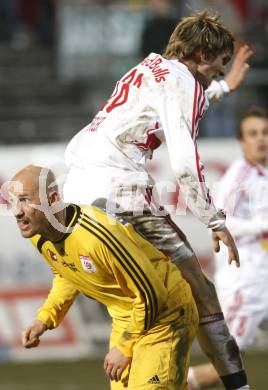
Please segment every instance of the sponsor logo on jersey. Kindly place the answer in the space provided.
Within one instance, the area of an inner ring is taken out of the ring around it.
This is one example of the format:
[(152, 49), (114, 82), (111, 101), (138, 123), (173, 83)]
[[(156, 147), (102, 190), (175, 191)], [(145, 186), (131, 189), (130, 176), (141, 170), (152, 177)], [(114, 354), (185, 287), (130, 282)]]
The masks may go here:
[(80, 260), (83, 268), (86, 272), (90, 273), (94, 273), (96, 272), (96, 268), (93, 262), (90, 258), (89, 256), (79, 255)]
[(163, 62), (162, 58), (158, 55), (154, 58), (150, 55), (144, 59), (141, 63), (143, 65), (149, 68), (151, 71), (153, 75), (156, 82), (158, 83), (166, 80), (165, 76), (170, 73), (168, 69), (162, 67)]
[(75, 272), (79, 272), (79, 271), (74, 262), (70, 263), (68, 263), (64, 260), (63, 259), (62, 264), (63, 266), (68, 268), (72, 271)]
[(86, 131), (92, 132), (96, 132), (101, 123), (104, 121), (105, 117), (101, 117), (97, 115), (98, 116), (95, 116), (91, 123), (86, 127)]
[(56, 261), (57, 261), (57, 257), (55, 253), (49, 249), (47, 249), (47, 252), (49, 256), (51, 259), (51, 260)]

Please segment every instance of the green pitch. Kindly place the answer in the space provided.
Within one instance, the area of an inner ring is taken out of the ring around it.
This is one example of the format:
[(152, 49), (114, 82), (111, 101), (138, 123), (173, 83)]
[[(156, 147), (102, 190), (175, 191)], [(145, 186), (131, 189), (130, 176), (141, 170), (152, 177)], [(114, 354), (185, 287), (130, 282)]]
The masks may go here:
[[(18, 364), (6, 363), (0, 364), (0, 389), (3, 390), (104, 390), (109, 389), (109, 384), (104, 374), (102, 367), (102, 361), (86, 361), (70, 362), (30, 363), (24, 363)], [(267, 373), (268, 367), (268, 353), (252, 354), (246, 357), (245, 361), (252, 390), (264, 390), (268, 389), (268, 377)], [(193, 363), (204, 362), (202, 356), (193, 358)]]

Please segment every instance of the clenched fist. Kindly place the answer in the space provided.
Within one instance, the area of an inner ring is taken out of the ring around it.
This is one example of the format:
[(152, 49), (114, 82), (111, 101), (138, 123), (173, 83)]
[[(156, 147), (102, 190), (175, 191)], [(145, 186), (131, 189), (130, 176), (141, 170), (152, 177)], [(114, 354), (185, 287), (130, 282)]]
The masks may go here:
[(26, 348), (31, 348), (36, 347), (38, 346), (40, 342), (40, 338), (39, 337), (47, 330), (47, 326), (39, 320), (35, 320), (32, 324), (24, 329), (21, 335), (21, 337), (22, 345)]

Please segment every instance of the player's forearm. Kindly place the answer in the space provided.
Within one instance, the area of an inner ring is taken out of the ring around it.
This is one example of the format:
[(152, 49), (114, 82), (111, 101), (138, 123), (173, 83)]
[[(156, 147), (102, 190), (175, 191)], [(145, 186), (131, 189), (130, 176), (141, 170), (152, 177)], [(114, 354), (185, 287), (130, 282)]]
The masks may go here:
[[(192, 120), (190, 112), (186, 113), (181, 112), (181, 117), (179, 110), (176, 121), (171, 119), (169, 120), (163, 116), (166, 124), (165, 131), (167, 145), (170, 159), (171, 167), (178, 182), (187, 205), (196, 217), (200, 219), (206, 226), (208, 226), (212, 218), (216, 215), (217, 211), (210, 197), (203, 173), (203, 168), (200, 162), (197, 147), (194, 141), (192, 131)], [(189, 105), (192, 104), (189, 100)]]
[(38, 313), (36, 319), (42, 322), (46, 325), (48, 329), (52, 329), (58, 327), (58, 326), (61, 322), (65, 316), (71, 306), (73, 302), (73, 300), (69, 301), (65, 301), (64, 303), (57, 303), (53, 302), (48, 298), (45, 303), (42, 307), (38, 309)]
[(198, 177), (193, 172), (192, 175), (188, 173), (184, 175), (182, 174), (177, 177), (180, 187), (182, 193), (186, 203), (189, 208), (196, 217), (209, 228), (215, 228), (219, 227), (219, 223), (222, 228), (225, 223), (225, 217), (222, 215), (220, 215), (213, 202), (209, 195), (208, 190), (204, 182), (200, 182)]
[(47, 327), (51, 329), (57, 327), (60, 323), (68, 311), (70, 307), (74, 301), (79, 292), (75, 289), (73, 285), (62, 277), (58, 275), (56, 275), (53, 280), (53, 284), (49, 294), (43, 306), (38, 310), (38, 314), (36, 319), (41, 321), (48, 326)]

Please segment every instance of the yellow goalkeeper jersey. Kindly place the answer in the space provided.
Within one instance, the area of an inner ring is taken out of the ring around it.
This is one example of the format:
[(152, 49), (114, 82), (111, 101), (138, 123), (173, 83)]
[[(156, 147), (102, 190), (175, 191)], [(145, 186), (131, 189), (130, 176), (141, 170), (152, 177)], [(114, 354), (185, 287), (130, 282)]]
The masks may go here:
[(122, 334), (117, 346), (119, 350), (127, 356), (131, 356), (133, 345), (140, 336), (156, 325), (170, 322), (178, 318), (180, 307), (191, 302), (192, 298), (190, 287), (182, 277), (176, 266), (170, 262), (168, 258), (137, 233), (131, 224), (100, 209), (94, 207), (80, 208), (75, 205), (70, 205), (67, 209), (68, 232), (61, 241), (52, 242), (39, 235), (34, 236), (31, 240), (33, 244), (42, 254), (50, 265), (54, 273), (53, 285), (46, 301), (39, 311), (37, 319), (42, 321), (51, 329), (57, 327), (79, 292), (106, 305), (114, 322), (121, 325)]

